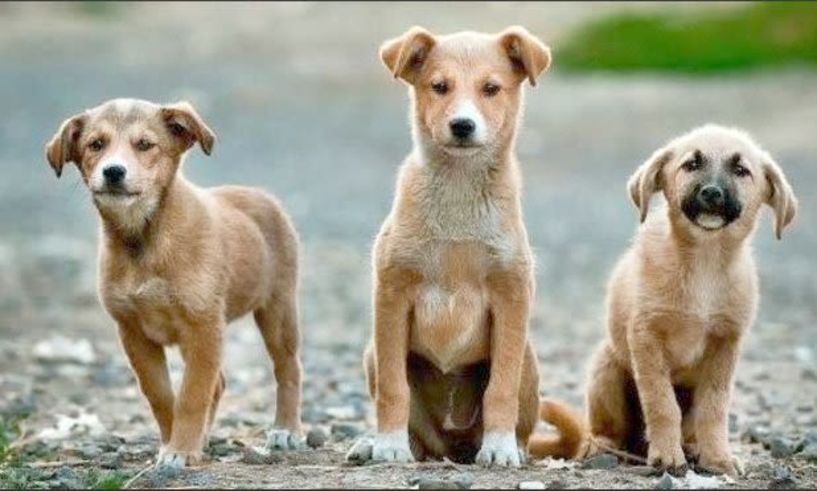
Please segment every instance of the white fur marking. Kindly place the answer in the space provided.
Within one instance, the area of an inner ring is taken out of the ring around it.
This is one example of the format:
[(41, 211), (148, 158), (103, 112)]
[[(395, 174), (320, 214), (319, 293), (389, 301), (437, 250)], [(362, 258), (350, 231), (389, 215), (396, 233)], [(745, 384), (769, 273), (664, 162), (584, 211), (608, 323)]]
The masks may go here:
[(520, 449), (518, 448), (516, 436), (513, 432), (488, 432), (483, 437), (482, 447), (476, 457), (476, 463), (483, 465), (490, 465), (519, 467), (522, 461)]
[(372, 458), (374, 461), (395, 462), (410, 462), (414, 460), (409, 445), (408, 433), (407, 430), (398, 430), (400, 431), (376, 433), (372, 451)]
[(487, 130), (485, 121), (480, 111), (473, 101), (468, 99), (463, 101), (459, 104), (455, 113), (452, 119), (469, 119), (473, 121), (475, 125), (475, 129), (471, 139), (474, 143), (483, 144), (486, 142)]

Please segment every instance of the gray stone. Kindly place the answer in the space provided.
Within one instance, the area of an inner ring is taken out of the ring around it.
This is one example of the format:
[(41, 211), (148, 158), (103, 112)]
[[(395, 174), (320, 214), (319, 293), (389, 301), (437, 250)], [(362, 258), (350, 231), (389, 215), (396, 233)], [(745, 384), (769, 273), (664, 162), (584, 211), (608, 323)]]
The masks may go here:
[(741, 435), (741, 441), (749, 443), (760, 443), (766, 446), (769, 444), (770, 438), (769, 432), (766, 428), (756, 425), (752, 425), (747, 428)]
[(769, 441), (769, 447), (772, 457), (777, 458), (787, 458), (794, 454), (801, 448), (800, 442), (780, 436), (774, 436)]
[(581, 464), (581, 468), (585, 469), (606, 470), (612, 469), (618, 467), (618, 460), (616, 456), (611, 454), (603, 453), (587, 459)]
[(272, 453), (265, 450), (265, 449), (253, 447), (248, 447), (244, 449), (244, 453), (240, 462), (250, 465), (267, 465), (281, 462), (283, 460), (279, 452)]
[(807, 443), (802, 451), (797, 455), (800, 457), (811, 463), (817, 463), (817, 443)]
[(566, 481), (561, 480), (557, 479), (549, 482), (546, 487), (546, 489), (567, 489), (568, 485)]
[(787, 489), (797, 487), (797, 481), (792, 474), (789, 468), (784, 466), (778, 466), (774, 468), (772, 475), (772, 479), (769, 483), (768, 487), (771, 489)]
[(97, 465), (101, 468), (106, 469), (120, 469), (123, 464), (123, 454), (119, 452), (111, 452), (105, 454), (97, 461)]
[(54, 478), (59, 484), (59, 487), (64, 488), (80, 488), (84, 486), (80, 477), (74, 469), (68, 466), (61, 466), (56, 472)]
[(215, 457), (223, 457), (231, 454), (237, 450), (236, 448), (228, 444), (224, 443), (215, 443), (211, 442), (209, 446), (209, 454)]
[(341, 422), (332, 423), (331, 430), (331, 434), (336, 438), (342, 440), (354, 438), (363, 433), (363, 427), (359, 423)]
[(97, 445), (93, 443), (87, 443), (80, 446), (79, 450), (79, 454), (82, 458), (91, 460), (99, 457), (103, 453), (101, 448)]
[(668, 473), (664, 473), (662, 477), (657, 481), (655, 485), (655, 489), (673, 489), (674, 483), (672, 476)]
[(312, 428), (307, 434), (306, 440), (307, 445), (311, 448), (319, 448), (324, 446), (328, 439), (328, 436), (325, 430), (319, 427)]

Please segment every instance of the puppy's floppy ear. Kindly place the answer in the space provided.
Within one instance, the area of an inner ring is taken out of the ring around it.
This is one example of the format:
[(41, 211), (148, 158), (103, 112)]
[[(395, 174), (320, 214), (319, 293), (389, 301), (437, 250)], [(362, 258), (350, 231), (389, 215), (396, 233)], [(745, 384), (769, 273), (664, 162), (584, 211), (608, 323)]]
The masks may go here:
[(387, 41), (381, 45), (379, 53), (383, 62), (395, 78), (403, 78), (407, 83), (412, 83), (436, 42), (434, 36), (427, 30), (418, 26), (414, 26), (401, 36)]
[(662, 182), (661, 171), (664, 165), (669, 162), (673, 155), (672, 147), (669, 145), (654, 152), (647, 161), (642, 164), (630, 178), (628, 182), (628, 191), (633, 202), (640, 211), (640, 221), (643, 223), (647, 215), (651, 196), (656, 192), (662, 189), (663, 184)]
[(65, 163), (72, 162), (79, 163), (80, 155), (78, 145), (78, 141), (87, 120), (87, 116), (84, 112), (73, 116), (65, 120), (52, 138), (45, 146), (45, 152), (46, 158), (58, 178), (61, 176), (63, 167)]
[(537, 77), (551, 65), (551, 50), (547, 46), (521, 26), (512, 26), (499, 34), (499, 42), (509, 57), (516, 71), (528, 78), (531, 86), (535, 86)]
[(205, 123), (190, 103), (183, 101), (174, 104), (163, 106), (161, 110), (162, 117), (170, 133), (181, 140), (184, 146), (184, 150), (188, 149), (197, 141), (206, 155), (210, 155), (216, 138), (214, 133)]
[(791, 223), (796, 214), (798, 203), (791, 187), (778, 164), (766, 153), (763, 160), (762, 166), (768, 185), (768, 194), (765, 202), (773, 209), (775, 217), (775, 235), (778, 240), (782, 238), (782, 233), (784, 228)]

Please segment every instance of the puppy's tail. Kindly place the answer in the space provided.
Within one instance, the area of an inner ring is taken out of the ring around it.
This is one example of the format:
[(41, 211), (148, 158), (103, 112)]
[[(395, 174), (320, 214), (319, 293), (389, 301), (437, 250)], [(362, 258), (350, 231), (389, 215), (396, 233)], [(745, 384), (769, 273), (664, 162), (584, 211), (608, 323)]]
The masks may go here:
[(543, 399), (540, 403), (540, 419), (556, 427), (559, 434), (544, 435), (538, 434), (531, 435), (528, 444), (528, 450), (531, 455), (537, 458), (551, 457), (569, 459), (577, 459), (583, 457), (588, 447), (589, 434), (583, 421), (568, 404), (557, 400)]

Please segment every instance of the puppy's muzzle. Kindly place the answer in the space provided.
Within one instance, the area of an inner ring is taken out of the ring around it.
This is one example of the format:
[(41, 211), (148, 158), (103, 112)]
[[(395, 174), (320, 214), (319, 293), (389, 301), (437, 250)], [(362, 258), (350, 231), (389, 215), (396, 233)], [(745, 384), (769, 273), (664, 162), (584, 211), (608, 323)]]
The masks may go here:
[[(728, 189), (717, 184), (698, 185), (687, 197), (682, 204), (683, 212), (692, 222), (705, 228), (720, 228), (729, 224), (739, 218), (742, 208), (741, 204), (735, 199), (734, 194)], [(716, 217), (720, 220), (712, 220)]]

